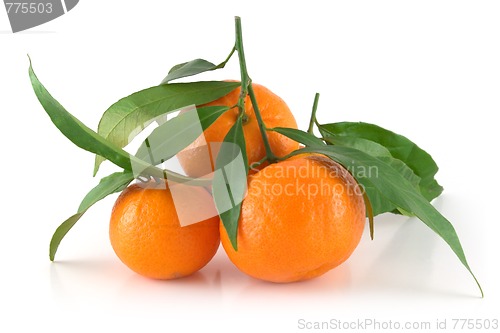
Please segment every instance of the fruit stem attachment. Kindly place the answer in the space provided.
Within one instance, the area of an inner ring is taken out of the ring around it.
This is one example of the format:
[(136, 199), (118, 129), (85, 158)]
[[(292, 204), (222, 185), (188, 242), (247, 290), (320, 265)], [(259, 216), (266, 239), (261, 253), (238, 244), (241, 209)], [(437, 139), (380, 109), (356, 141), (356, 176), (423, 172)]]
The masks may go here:
[(316, 93), (315, 96), (310, 120), (309, 125), (307, 132), (310, 134), (313, 134), (313, 129), (314, 125), (317, 121), (316, 120), (316, 113), (318, 105), (318, 103), (320, 95), (319, 93)]
[(248, 73), (244, 52), (241, 21), (241, 17), (235, 16), (235, 27), (236, 35), (235, 48), (238, 53), (241, 77), (241, 91), (238, 103), (239, 112), (244, 121), (246, 120), (245, 107), (245, 99), (247, 95), (249, 96), (251, 101), (258, 124), (262, 137), (266, 153), (266, 158), (269, 163), (273, 163), (277, 161), (277, 158), (272, 151), (267, 135), (266, 130), (267, 130), (262, 118), (252, 85), (252, 81)]

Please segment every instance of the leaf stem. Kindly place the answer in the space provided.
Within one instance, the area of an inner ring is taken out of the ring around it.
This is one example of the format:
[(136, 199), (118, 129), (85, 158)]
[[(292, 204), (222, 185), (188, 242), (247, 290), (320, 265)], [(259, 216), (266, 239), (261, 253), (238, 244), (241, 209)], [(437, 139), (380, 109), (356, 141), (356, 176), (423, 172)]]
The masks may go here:
[(241, 21), (241, 17), (235, 16), (235, 24), (236, 36), (235, 47), (238, 53), (241, 76), (241, 92), (238, 104), (239, 112), (245, 122), (246, 119), (245, 108), (245, 99), (247, 95), (249, 96), (251, 101), (262, 137), (266, 153), (266, 158), (270, 164), (277, 161), (277, 158), (272, 151), (266, 132), (266, 127), (263, 121), (258, 105), (252, 85), (252, 81), (248, 73), (244, 52)]
[(211, 180), (206, 178), (192, 178), (166, 169), (162, 169), (148, 163), (130, 154), (131, 164), (133, 166), (130, 171), (134, 172), (134, 175), (136, 178), (142, 176), (152, 177), (155, 179), (164, 179), (168, 180), (172, 182), (181, 183), (187, 183), (191, 186), (207, 186), (211, 184)]
[(309, 125), (307, 132), (310, 134), (313, 134), (313, 128), (315, 123), (317, 123), (316, 117), (316, 113), (318, 105), (318, 103), (320, 95), (319, 93), (316, 93), (315, 96), (310, 120)]
[(219, 69), (224, 68), (227, 63), (230, 59), (236, 50), (236, 47), (234, 46), (231, 51), (230, 53), (224, 61), (216, 66), (215, 69)]

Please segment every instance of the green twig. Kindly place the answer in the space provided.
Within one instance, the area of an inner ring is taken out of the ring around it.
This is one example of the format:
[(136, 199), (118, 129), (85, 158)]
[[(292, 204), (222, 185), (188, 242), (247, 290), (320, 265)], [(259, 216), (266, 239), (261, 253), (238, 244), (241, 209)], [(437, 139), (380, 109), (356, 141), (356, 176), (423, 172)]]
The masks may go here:
[(239, 63), (240, 65), (241, 87), (240, 95), (238, 101), (238, 107), (240, 116), (246, 115), (245, 112), (245, 100), (248, 93), (248, 87), (250, 83), (250, 78), (247, 71), (245, 58), (244, 54), (242, 36), (241, 20), (238, 16), (235, 19), (235, 30), (236, 36), (235, 41), (235, 45), (234, 49), (238, 52)]
[(250, 169), (253, 170), (257, 168), (262, 164), (267, 161), (267, 156), (258, 161), (253, 163), (250, 165)]
[(316, 112), (318, 104), (320, 94), (316, 92), (315, 96), (310, 120), (309, 125), (307, 132), (311, 134), (313, 134), (313, 128), (315, 123), (317, 123), (316, 118)]
[(244, 108), (247, 94), (250, 98), (258, 124), (263, 140), (268, 162), (272, 163), (277, 161), (276, 157), (273, 153), (267, 136), (265, 124), (262, 119), (258, 105), (252, 85), (252, 81), (248, 73), (244, 52), (243, 44), (241, 20), (240, 17), (236, 16), (235, 21), (236, 38), (235, 47), (238, 52), (241, 76), (241, 91), (238, 103), (240, 114), (240, 116), (245, 117)]

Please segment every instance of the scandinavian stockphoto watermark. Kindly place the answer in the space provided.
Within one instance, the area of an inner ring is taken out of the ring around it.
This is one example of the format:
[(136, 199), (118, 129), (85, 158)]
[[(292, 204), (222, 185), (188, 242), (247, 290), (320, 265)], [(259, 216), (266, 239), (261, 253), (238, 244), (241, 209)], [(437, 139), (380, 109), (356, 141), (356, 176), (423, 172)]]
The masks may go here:
[(7, 14), (13, 33), (19, 32), (25, 30), (41, 25), (65, 14), (74, 8), (80, 0), (51, 0), (37, 1), (33, 0), (29, 1), (22, 1), (4, 0), (4, 3)]
[[(191, 225), (226, 212), (242, 202), (247, 193), (246, 179), (246, 170), (242, 151), (238, 145), (228, 142), (206, 142), (203, 129), (197, 109), (193, 104), (178, 110), (178, 115), (167, 120), (162, 116), (143, 125), (131, 134), (130, 140), (143, 129), (152, 124), (159, 124), (138, 149), (132, 162), (132, 169), (139, 183), (145, 186), (164, 187), (169, 189), (181, 226)], [(277, 164), (271, 173), (268, 168), (262, 168), (252, 165), (249, 173), (260, 173), (252, 181), (261, 183), (253, 187), (256, 196), (285, 196), (294, 197), (298, 196), (312, 200), (319, 197), (335, 197), (363, 195), (365, 189), (355, 182), (346, 180), (352, 177), (378, 177), (378, 169), (374, 167), (366, 167), (353, 164), (348, 169), (340, 168), (333, 162), (329, 164), (322, 160), (313, 168), (307, 164), (299, 165)], [(151, 183), (149, 177), (143, 177), (150, 165), (161, 165), (162, 169), (170, 169), (168, 163), (173, 156), (182, 156), (196, 164), (197, 178), (179, 178), (179, 173), (165, 172), (162, 178)], [(204, 202), (207, 192), (218, 191), (217, 209), (200, 209), (195, 202)], [(346, 179), (342, 182), (336, 182), (331, 179)], [(198, 142), (195, 147), (189, 145), (194, 141)]]
[[(335, 182), (329, 181), (333, 178), (345, 179), (350, 178), (350, 174), (357, 178), (362, 177), (378, 177), (378, 167), (368, 167), (354, 165), (346, 169), (333, 167), (330, 164), (318, 163), (316, 167), (312, 168), (308, 165), (284, 165), (276, 166), (271, 173), (267, 168), (260, 170), (252, 167), (253, 172), (259, 172), (260, 177), (253, 180), (259, 186), (255, 186), (256, 196), (300, 196), (309, 200), (319, 196), (339, 197), (343, 195), (351, 196), (358, 195), (363, 195), (365, 189), (360, 185), (350, 181), (340, 182)], [(313, 179), (315, 181), (303, 181)]]
[[(132, 137), (146, 127), (153, 123), (159, 124), (138, 149), (135, 155), (138, 159), (132, 159), (132, 169), (139, 185), (168, 188), (174, 204), (180, 225), (185, 226), (200, 222), (223, 213), (231, 209), (242, 202), (246, 194), (246, 183), (238, 181), (246, 178), (246, 171), (242, 152), (238, 145), (227, 142), (213, 142), (207, 143), (203, 133), (203, 129), (197, 109), (193, 104), (175, 111), (178, 115), (168, 120), (161, 116), (145, 124), (132, 133)], [(183, 175), (178, 172), (165, 172), (162, 179), (154, 178), (153, 184), (149, 178), (143, 179), (149, 165), (159, 166), (170, 171), (169, 162), (172, 158), (183, 154), (193, 160), (199, 173), (198, 177), (182, 179)], [(217, 209), (206, 205), (201, 209), (200, 204), (206, 201), (207, 191), (212, 193), (216, 189), (222, 199), (218, 201)], [(200, 143), (195, 149), (188, 146), (195, 140)]]

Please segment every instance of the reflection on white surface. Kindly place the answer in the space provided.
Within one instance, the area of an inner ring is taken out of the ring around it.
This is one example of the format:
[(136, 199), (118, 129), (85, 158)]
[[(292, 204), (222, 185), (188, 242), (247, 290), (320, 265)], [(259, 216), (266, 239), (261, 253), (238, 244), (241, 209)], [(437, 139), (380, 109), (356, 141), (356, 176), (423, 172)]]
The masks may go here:
[[(436, 250), (441, 250), (443, 246), (435, 247), (440, 239), (417, 219), (400, 216), (386, 216), (376, 221), (375, 240), (371, 242), (366, 230), (360, 245), (348, 261), (320, 277), (312, 280), (286, 284), (279, 284), (262, 281), (249, 277), (239, 271), (229, 260), (221, 247), (212, 261), (200, 271), (189, 277), (167, 281), (158, 281), (142, 277), (131, 271), (112, 255), (102, 258), (74, 259), (50, 264), (50, 279), (53, 295), (59, 299), (92, 299), (92, 295), (102, 301), (106, 299), (111, 303), (126, 304), (140, 304), (162, 303), (166, 300), (176, 299), (176, 304), (196, 306), (200, 297), (215, 304), (227, 303), (268, 306), (275, 304), (286, 304), (295, 300), (324, 302), (346, 297), (350, 294), (366, 293), (384, 295), (421, 295), (471, 299), (477, 296), (470, 284), (462, 282), (468, 281), (466, 272), (461, 272), (460, 283), (452, 283), (447, 287), (449, 278), (434, 259)], [(459, 262), (452, 259), (451, 264), (461, 268)]]
[[(367, 228), (359, 246), (348, 261), (320, 277), (309, 281), (286, 284), (275, 284), (254, 279), (240, 272), (229, 260), (221, 247), (212, 261), (196, 274), (179, 280), (160, 281), (144, 278), (129, 270), (114, 254), (105, 235), (107, 227), (96, 222), (95, 228), (83, 229), (78, 235), (68, 239), (58, 261), (50, 264), (46, 256), (38, 256), (37, 275), (3, 276), (22, 287), (10, 288), (8, 282), (1, 285), (4, 296), (8, 299), (10, 312), (18, 314), (30, 313), (39, 321), (51, 326), (55, 317), (65, 323), (75, 323), (77, 332), (88, 332), (95, 328), (94, 322), (104, 322), (104, 329), (112, 329), (117, 326), (127, 331), (156, 329), (159, 321), (166, 320), (165, 328), (186, 326), (195, 330), (203, 330), (207, 325), (233, 327), (235, 322), (245, 322), (242, 332), (252, 332), (263, 323), (271, 323), (268, 329), (291, 331), (296, 328), (296, 321), (301, 318), (322, 320), (331, 318), (350, 319), (373, 317), (389, 319), (398, 318), (433, 320), (463, 313), (484, 317), (489, 315), (496, 307), (494, 275), (478, 274), (486, 293), (486, 299), (479, 299), (475, 284), (445, 243), (417, 219), (387, 215), (376, 218), (375, 241), (370, 241)], [(444, 212), (453, 212), (460, 199), (445, 196), (434, 203)], [(456, 224), (469, 243), (465, 250), (470, 250), (472, 224)], [(474, 251), (469, 251), (471, 264), (483, 268)], [(27, 267), (20, 261), (11, 269), (21, 271)], [(100, 239), (87, 243), (94, 235), (102, 235)], [(17, 320), (27, 327), (32, 327), (30, 323)], [(103, 216), (103, 212), (97, 211), (94, 216)], [(74, 239), (81, 241), (72, 247)], [(21, 253), (26, 258), (33, 253)], [(47, 246), (40, 240), (40, 247)]]

